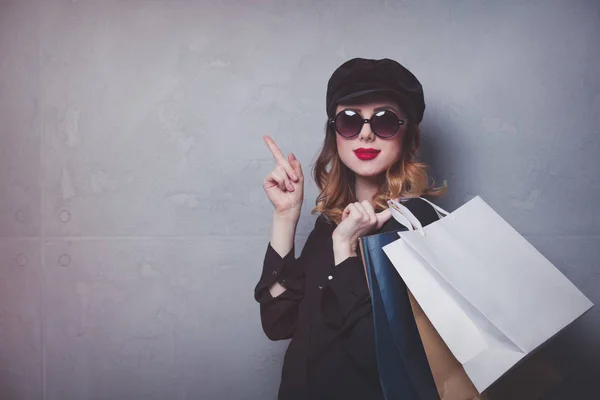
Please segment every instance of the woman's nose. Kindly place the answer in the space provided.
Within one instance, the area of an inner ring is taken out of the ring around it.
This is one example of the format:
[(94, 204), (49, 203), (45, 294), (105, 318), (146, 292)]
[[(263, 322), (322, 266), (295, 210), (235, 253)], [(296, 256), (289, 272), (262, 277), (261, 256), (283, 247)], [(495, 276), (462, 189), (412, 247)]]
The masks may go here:
[(364, 140), (373, 140), (375, 136), (371, 128), (370, 122), (364, 122), (364, 123), (361, 130), (359, 134), (359, 139)]

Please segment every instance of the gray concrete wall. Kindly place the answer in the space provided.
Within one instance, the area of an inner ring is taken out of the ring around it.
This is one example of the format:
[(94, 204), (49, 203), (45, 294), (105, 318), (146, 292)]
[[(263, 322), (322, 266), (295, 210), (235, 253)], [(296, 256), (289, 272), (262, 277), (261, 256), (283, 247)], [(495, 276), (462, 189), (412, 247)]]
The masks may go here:
[[(270, 134), (285, 152), (294, 151), (308, 172), (323, 137), (325, 89), (328, 77), (339, 64), (352, 57), (395, 58), (414, 72), (424, 84), (427, 108), (423, 126), (423, 157), (439, 181), (447, 179), (451, 191), (440, 203), (451, 210), (478, 193), (558, 267), (595, 303), (600, 303), (600, 160), (600, 3), (596, 1), (440, 1), (288, 1), (0, 0), (0, 399), (274, 399), (286, 342), (270, 343), (261, 332), (257, 305), (252, 297), (269, 236), (271, 207), (262, 189), (262, 179), (274, 166), (261, 135)], [(565, 383), (546, 399), (584, 399), (600, 374), (600, 307), (596, 307), (552, 342), (551, 350), (565, 377)], [(296, 244), (300, 249), (314, 223), (310, 210), (317, 192), (310, 182)]]

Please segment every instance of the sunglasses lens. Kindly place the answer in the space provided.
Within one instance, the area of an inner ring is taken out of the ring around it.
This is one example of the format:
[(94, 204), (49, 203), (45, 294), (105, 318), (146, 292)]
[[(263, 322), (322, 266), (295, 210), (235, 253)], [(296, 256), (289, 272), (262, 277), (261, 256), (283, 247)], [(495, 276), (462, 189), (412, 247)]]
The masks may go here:
[(345, 110), (338, 114), (335, 120), (335, 129), (341, 136), (346, 137), (350, 137), (354, 136), (359, 133), (362, 127), (363, 121), (362, 117), (357, 113), (351, 110)]
[(371, 125), (372, 130), (380, 137), (391, 137), (396, 133), (399, 128), (399, 119), (393, 112), (384, 110), (376, 113), (372, 118)]

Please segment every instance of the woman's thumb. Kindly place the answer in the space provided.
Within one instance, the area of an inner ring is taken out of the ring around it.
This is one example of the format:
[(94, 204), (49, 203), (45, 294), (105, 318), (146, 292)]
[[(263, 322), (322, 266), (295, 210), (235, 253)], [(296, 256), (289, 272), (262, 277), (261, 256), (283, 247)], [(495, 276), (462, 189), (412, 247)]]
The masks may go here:
[(390, 210), (389, 208), (379, 213), (376, 213), (377, 223), (377, 230), (381, 229), (382, 226), (389, 220), (392, 215)]

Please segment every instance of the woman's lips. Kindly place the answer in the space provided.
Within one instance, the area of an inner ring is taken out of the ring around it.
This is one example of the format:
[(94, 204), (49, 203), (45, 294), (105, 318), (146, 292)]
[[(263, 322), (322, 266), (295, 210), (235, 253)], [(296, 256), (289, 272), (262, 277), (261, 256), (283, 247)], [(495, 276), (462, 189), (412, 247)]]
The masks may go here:
[(354, 150), (355, 155), (361, 160), (370, 160), (375, 158), (380, 152), (380, 150), (372, 149), (371, 148), (367, 149), (363, 148), (359, 148), (359, 149)]

